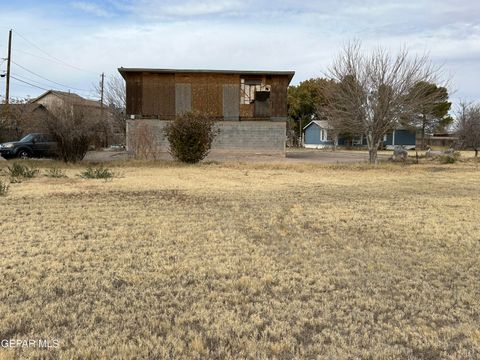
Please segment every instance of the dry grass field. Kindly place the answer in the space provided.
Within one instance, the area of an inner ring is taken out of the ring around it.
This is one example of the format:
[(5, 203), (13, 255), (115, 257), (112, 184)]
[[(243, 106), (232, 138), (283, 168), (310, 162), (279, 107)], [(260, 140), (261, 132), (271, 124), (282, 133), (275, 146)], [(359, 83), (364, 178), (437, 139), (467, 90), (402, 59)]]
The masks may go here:
[[(0, 339), (58, 339), (59, 347), (48, 349), (0, 349), (0, 359), (208, 359), (480, 359), (480, 163), (411, 166), (383, 165), (373, 168), (366, 165), (264, 164), (214, 163), (192, 166), (164, 163), (153, 164), (131, 162), (112, 165), (121, 176), (110, 181), (80, 179), (78, 167), (66, 167), (68, 178), (56, 179), (41, 176), (11, 186), (7, 197), (0, 197)], [(47, 162), (37, 162), (43, 166), (52, 166)]]

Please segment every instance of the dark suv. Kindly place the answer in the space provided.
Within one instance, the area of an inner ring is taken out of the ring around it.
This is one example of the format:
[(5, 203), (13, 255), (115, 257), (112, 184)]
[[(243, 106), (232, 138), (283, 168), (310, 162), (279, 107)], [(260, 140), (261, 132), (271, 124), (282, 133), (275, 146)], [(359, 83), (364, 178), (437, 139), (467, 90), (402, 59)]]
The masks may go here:
[(57, 144), (51, 135), (39, 133), (32, 133), (25, 136), (20, 140), (16, 142), (9, 142), (0, 144), (0, 155), (6, 159), (17, 158), (42, 157), (55, 157), (57, 150)]

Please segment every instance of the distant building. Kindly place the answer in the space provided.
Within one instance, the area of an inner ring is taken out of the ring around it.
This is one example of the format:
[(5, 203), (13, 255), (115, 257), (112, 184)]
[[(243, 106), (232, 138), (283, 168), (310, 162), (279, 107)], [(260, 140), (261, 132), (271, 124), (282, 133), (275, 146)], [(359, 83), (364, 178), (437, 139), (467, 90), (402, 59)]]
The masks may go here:
[(401, 146), (406, 149), (415, 149), (416, 145), (416, 133), (414, 130), (404, 129), (397, 129), (385, 135), (384, 138), (383, 144), (386, 149), (392, 149), (396, 146)]
[(432, 133), (434, 134), (430, 134), (426, 135), (425, 140), (427, 146), (434, 147), (452, 148), (458, 145), (459, 141), (459, 137), (454, 134), (448, 133)]
[(0, 142), (20, 139), (24, 135), (31, 132), (43, 132), (45, 129), (45, 122), (49, 115), (48, 110), (43, 105), (28, 103), (15, 103), (11, 104), (0, 104), (0, 131)]
[[(333, 129), (326, 120), (313, 120), (304, 127), (304, 146), (307, 148), (321, 148), (330, 147), (334, 145), (352, 147), (356, 147), (367, 146), (367, 141), (365, 135), (351, 135), (341, 134), (337, 137), (333, 136)], [(401, 146), (407, 149), (412, 149), (416, 147), (416, 135), (415, 131), (404, 129), (397, 129), (385, 135), (383, 141), (383, 146), (388, 149), (392, 149), (396, 146)]]
[(304, 132), (304, 146), (307, 148), (316, 148), (318, 149), (333, 146), (337, 140), (332, 138), (330, 132), (332, 128), (326, 120), (314, 120), (309, 123), (303, 128)]
[(192, 70), (120, 68), (119, 72), (126, 81), (127, 148), (134, 152), (133, 145), (138, 137), (138, 130), (140, 126), (149, 128), (155, 139), (153, 145), (158, 152), (168, 151), (168, 143), (163, 133), (166, 124), (180, 114), (191, 111), (197, 111), (208, 115), (216, 121), (216, 126), (220, 128), (220, 132), (212, 145), (212, 149), (235, 149), (240, 150), (285, 153), (287, 110), (287, 88), (294, 75), (294, 71), (251, 71), (229, 70)]
[(76, 106), (88, 109), (90, 115), (99, 118), (98, 135), (94, 145), (102, 147), (114, 144), (125, 144), (125, 134), (122, 126), (115, 119), (112, 113), (108, 107), (104, 107), (102, 119), (102, 109), (100, 101), (92, 100), (84, 98), (75, 93), (65, 92), (54, 90), (49, 90), (39, 96), (25, 103), (4, 104), (0, 105), (0, 120), (3, 120), (4, 128), (0, 133), (0, 138), (2, 141), (15, 140), (20, 138), (29, 133), (38, 133), (47, 132), (46, 123), (47, 119), (54, 117), (55, 108), (65, 106)]
[(30, 103), (43, 105), (45, 108), (50, 109), (56, 106), (61, 106), (67, 104), (71, 104), (85, 106), (100, 109), (101, 105), (100, 101), (86, 99), (75, 93), (58, 91), (56, 90), (49, 90), (36, 98), (32, 99)]

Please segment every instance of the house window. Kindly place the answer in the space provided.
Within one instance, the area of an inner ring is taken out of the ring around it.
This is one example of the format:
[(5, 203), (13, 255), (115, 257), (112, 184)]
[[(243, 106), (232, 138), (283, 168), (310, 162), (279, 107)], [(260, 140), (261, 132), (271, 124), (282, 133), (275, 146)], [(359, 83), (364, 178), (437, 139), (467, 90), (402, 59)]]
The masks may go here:
[(260, 79), (249, 79), (241, 78), (241, 89), (240, 93), (241, 95), (240, 104), (250, 104), (254, 102), (255, 96), (255, 91), (270, 91), (270, 86), (264, 85)]
[(327, 131), (323, 129), (321, 131), (321, 141), (326, 141), (327, 139)]

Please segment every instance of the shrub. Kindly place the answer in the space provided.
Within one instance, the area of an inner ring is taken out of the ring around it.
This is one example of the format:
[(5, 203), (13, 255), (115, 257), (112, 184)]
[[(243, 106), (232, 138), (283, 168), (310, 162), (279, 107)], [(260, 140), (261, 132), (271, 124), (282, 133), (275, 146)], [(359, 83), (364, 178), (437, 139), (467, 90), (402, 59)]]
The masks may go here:
[(438, 159), (440, 162), (440, 164), (454, 164), (460, 157), (460, 152), (456, 151), (457, 152), (446, 153), (448, 154), (443, 154), (438, 157)]
[(0, 196), (5, 196), (7, 194), (9, 187), (7, 183), (1, 180), (0, 181)]
[[(39, 172), (39, 171), (40, 170), (31, 168), (26, 165), (21, 164), (16, 162), (14, 162), (11, 166), (7, 166), (7, 174), (13, 179), (28, 178), (32, 178), (36, 176)], [(19, 181), (15, 181), (13, 182), (17, 182)]]
[(51, 115), (46, 120), (47, 129), (54, 138), (57, 143), (57, 150), (59, 158), (65, 162), (76, 162), (83, 159), (97, 135), (102, 123), (98, 109), (86, 106), (79, 100), (77, 101), (69, 101), (62, 105), (54, 106), (50, 109)]
[(205, 158), (208, 154), (213, 140), (218, 133), (214, 126), (214, 121), (207, 116), (196, 112), (190, 112), (180, 116), (166, 126), (165, 133), (170, 145), (170, 154), (177, 160), (188, 163), (196, 163)]
[(158, 156), (157, 145), (157, 138), (156, 134), (149, 125), (141, 120), (137, 120), (134, 127), (131, 128), (130, 132), (131, 136), (129, 136), (130, 142), (130, 147), (133, 151), (135, 158), (145, 160), (154, 159), (152, 160), (157, 160)]
[(109, 169), (102, 166), (95, 168), (89, 167), (84, 171), (79, 176), (85, 179), (102, 179), (107, 180), (111, 179), (115, 176), (114, 172)]
[(45, 175), (46, 177), (57, 178), (65, 178), (67, 177), (64, 170), (57, 168), (51, 168), (45, 171)]

